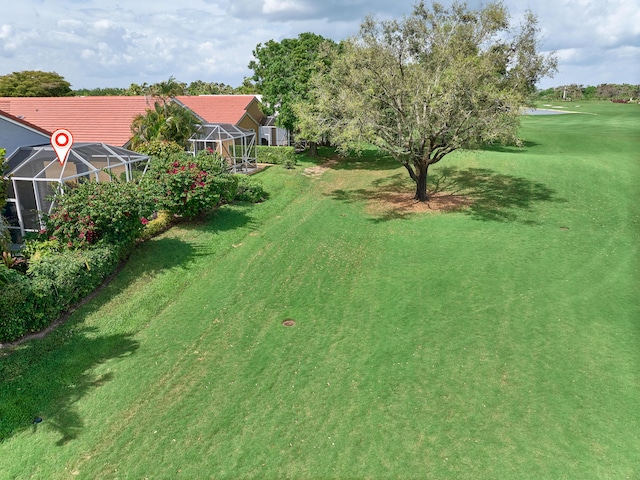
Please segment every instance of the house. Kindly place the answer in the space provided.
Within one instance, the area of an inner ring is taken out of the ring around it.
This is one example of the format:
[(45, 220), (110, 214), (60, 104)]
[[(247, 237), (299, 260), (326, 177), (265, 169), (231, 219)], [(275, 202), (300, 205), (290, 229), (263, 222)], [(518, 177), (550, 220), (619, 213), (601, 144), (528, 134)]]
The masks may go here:
[[(152, 107), (153, 99), (142, 96), (106, 96), (102, 97), (0, 97), (0, 147), (7, 150), (9, 182), (5, 215), (10, 221), (12, 236), (24, 235), (26, 231), (37, 231), (43, 223), (41, 213), (51, 211), (50, 197), (61, 185), (84, 177), (100, 181), (110, 180), (105, 170), (129, 180), (136, 169), (145, 168), (148, 158), (126, 149), (132, 137), (131, 124), (134, 118)], [(226, 158), (232, 171), (251, 171), (256, 165), (255, 147), (261, 124), (265, 117), (260, 108), (260, 101), (254, 95), (208, 95), (204, 96), (179, 96), (173, 100), (193, 112), (202, 123), (199, 131), (191, 140), (193, 154), (202, 149), (214, 149)], [(51, 132), (63, 127), (73, 133), (74, 145), (64, 166), (59, 165), (50, 142)]]
[(30, 123), (21, 118), (12, 115), (4, 111), (0, 110), (0, 148), (4, 148), (7, 158), (20, 147), (38, 145), (49, 143), (51, 132)]
[(51, 213), (54, 203), (53, 197), (63, 185), (85, 181), (108, 182), (115, 178), (125, 181), (130, 181), (145, 174), (149, 161), (149, 157), (123, 148), (95, 142), (74, 142), (64, 163), (60, 163), (51, 144), (18, 147), (7, 159), (7, 196), (3, 216), (7, 218), (9, 230), (14, 243), (21, 243), (23, 237), (27, 231), (37, 231), (44, 226), (43, 213)]
[[(96, 97), (0, 97), (0, 110), (40, 128), (51, 132), (61, 128), (69, 130), (77, 142), (99, 142), (120, 146), (127, 146), (132, 137), (131, 124), (134, 118), (153, 106), (153, 99), (145, 96), (98, 96)], [(189, 109), (206, 124), (230, 124), (246, 130), (253, 130), (257, 138), (260, 133), (259, 128), (265, 116), (260, 109), (260, 102), (255, 95), (205, 95), (201, 96), (178, 96), (174, 100), (181, 105)]]
[[(131, 125), (135, 117), (153, 106), (154, 98), (142, 96), (104, 96), (100, 97), (0, 97), (0, 109), (48, 131), (64, 128), (72, 133), (76, 142), (97, 142), (113, 145), (128, 147), (132, 138)], [(178, 96), (172, 100), (191, 111), (202, 123), (201, 131), (193, 138), (191, 150), (194, 154), (200, 149), (213, 148), (226, 158), (232, 171), (247, 171), (254, 167), (256, 162), (256, 139), (260, 137), (261, 125), (266, 118), (260, 107), (260, 100), (254, 95), (203, 95), (199, 96)]]
[(143, 113), (149, 106), (146, 97), (128, 97), (107, 96), (103, 97), (8, 97), (0, 98), (0, 109), (41, 128), (52, 132), (60, 128), (65, 128), (72, 133), (76, 142), (99, 142), (119, 146), (125, 146), (131, 138), (131, 124), (136, 115)]
[(267, 146), (289, 146), (291, 143), (291, 135), (289, 131), (276, 125), (276, 116), (269, 116), (264, 119), (260, 129), (260, 144)]
[[(61, 185), (84, 178), (99, 181), (111, 181), (111, 174), (128, 181), (132, 179), (136, 173), (142, 174), (150, 157), (118, 147), (99, 142), (86, 142), (76, 137), (65, 164), (61, 165), (51, 144), (51, 132), (46, 129), (4, 111), (0, 111), (0, 147), (6, 150), (6, 171), (4, 177), (7, 181), (6, 204), (1, 214), (6, 217), (13, 242), (19, 244), (27, 231), (38, 231), (43, 225), (42, 213), (50, 213), (53, 204), (51, 198)], [(49, 115), (55, 110), (48, 102), (44, 102), (45, 108), (41, 107), (37, 113)]]
[(256, 168), (256, 140), (260, 134), (261, 125), (266, 117), (262, 111), (259, 99), (253, 95), (202, 95), (200, 96), (180, 96), (173, 98), (177, 103), (191, 110), (202, 122), (200, 130), (190, 140), (192, 153), (207, 149), (216, 151), (228, 160), (231, 171), (236, 172), (247, 172)]
[(206, 123), (211, 124), (231, 124), (246, 130), (253, 130), (257, 138), (260, 132), (259, 130), (266, 115), (262, 111), (259, 99), (254, 95), (201, 95), (199, 96), (181, 96), (175, 97), (176, 101), (193, 112)]

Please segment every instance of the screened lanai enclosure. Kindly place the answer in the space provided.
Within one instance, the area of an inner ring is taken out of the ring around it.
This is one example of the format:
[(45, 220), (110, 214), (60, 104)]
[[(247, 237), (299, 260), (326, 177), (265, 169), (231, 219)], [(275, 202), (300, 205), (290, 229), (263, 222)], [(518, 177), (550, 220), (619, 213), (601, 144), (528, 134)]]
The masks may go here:
[(53, 196), (60, 190), (62, 185), (70, 185), (87, 181), (111, 181), (113, 177), (123, 181), (130, 181), (145, 174), (149, 161), (149, 157), (123, 148), (107, 145), (103, 143), (76, 143), (72, 147), (64, 164), (60, 163), (52, 145), (22, 147), (15, 151), (7, 160), (8, 170), (5, 176), (8, 180), (7, 199), (4, 215), (7, 219), (14, 243), (20, 243), (26, 231), (39, 231), (43, 226), (42, 213), (50, 213), (54, 205)]
[(247, 173), (257, 168), (256, 159), (256, 133), (252, 130), (244, 129), (235, 125), (229, 124), (203, 124), (189, 141), (191, 145), (191, 153), (194, 155), (201, 151), (210, 149), (218, 153), (226, 159), (229, 171), (233, 173)]

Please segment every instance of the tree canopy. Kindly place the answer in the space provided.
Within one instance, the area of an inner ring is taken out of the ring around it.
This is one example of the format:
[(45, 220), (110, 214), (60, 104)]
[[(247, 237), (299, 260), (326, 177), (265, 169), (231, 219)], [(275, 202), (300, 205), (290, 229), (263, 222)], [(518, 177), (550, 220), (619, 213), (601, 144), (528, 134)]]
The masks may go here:
[(254, 71), (253, 79), (262, 95), (269, 114), (277, 111), (278, 115), (277, 120), (278, 125), (291, 131), (295, 130), (298, 120), (296, 113), (293, 108), (294, 103), (308, 99), (310, 77), (318, 70), (319, 54), (326, 49), (330, 49), (336, 45), (333, 41), (312, 33), (302, 33), (297, 38), (285, 39), (280, 42), (270, 40), (263, 45), (259, 43), (253, 53), (254, 59), (249, 64), (249, 68)]
[(459, 2), (448, 8), (436, 3), (430, 8), (421, 2), (415, 5), (412, 15), (399, 19), (378, 21), (371, 17), (364, 21), (358, 35), (344, 43), (341, 53), (334, 56), (331, 67), (314, 77), (309, 100), (298, 106), (297, 111), (304, 116), (303, 133), (311, 136), (326, 135), (342, 149), (358, 149), (363, 142), (372, 143), (402, 163), (416, 184), (416, 200), (427, 201), (427, 169), (455, 150), (477, 146), (489, 142), (516, 142), (521, 110), (539, 79), (556, 71), (556, 56), (540, 54), (536, 16), (529, 11), (520, 27), (511, 27), (508, 11), (501, 3), (489, 3), (476, 11)]
[(31, 71), (21, 71), (5, 75), (0, 77), (0, 96), (11, 97), (54, 97), (69, 96), (73, 95), (70, 84), (61, 76), (55, 72)]

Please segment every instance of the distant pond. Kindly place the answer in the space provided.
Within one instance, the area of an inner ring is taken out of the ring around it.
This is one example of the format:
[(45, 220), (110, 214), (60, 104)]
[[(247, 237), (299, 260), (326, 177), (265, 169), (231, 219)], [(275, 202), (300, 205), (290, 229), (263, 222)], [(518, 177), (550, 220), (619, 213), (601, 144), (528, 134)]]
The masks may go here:
[(540, 109), (535, 109), (531, 108), (533, 109), (527, 109), (523, 110), (523, 114), (526, 115), (546, 115), (567, 114), (571, 112), (554, 110)]

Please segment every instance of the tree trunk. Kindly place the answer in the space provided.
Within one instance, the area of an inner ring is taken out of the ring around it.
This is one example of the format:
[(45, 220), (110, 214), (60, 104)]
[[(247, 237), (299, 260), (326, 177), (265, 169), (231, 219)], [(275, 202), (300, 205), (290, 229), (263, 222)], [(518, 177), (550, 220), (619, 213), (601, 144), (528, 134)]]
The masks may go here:
[(309, 146), (308, 155), (311, 157), (318, 157), (318, 147), (317, 142), (309, 142)]
[(417, 170), (416, 189), (415, 200), (422, 202), (430, 200), (427, 193), (427, 184), (428, 164), (421, 164), (415, 169)]

